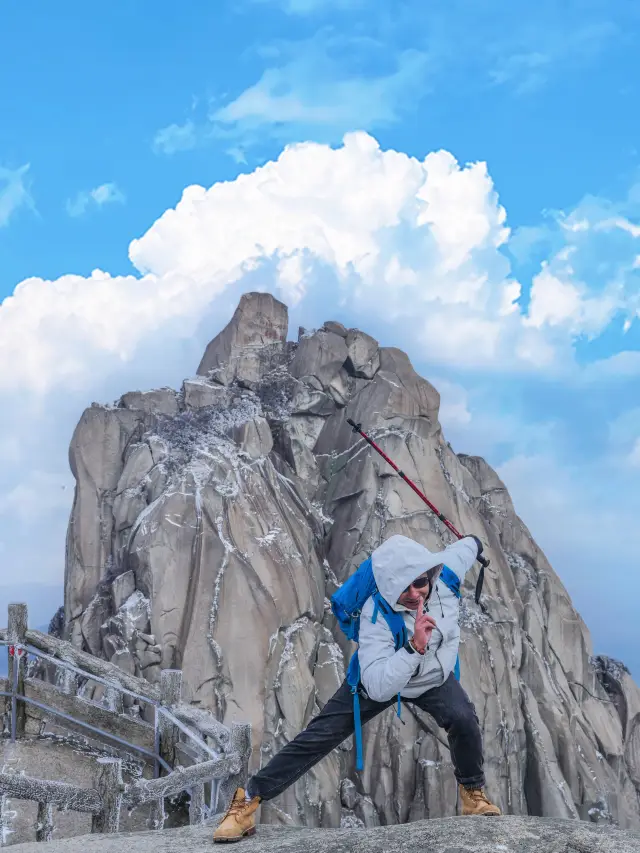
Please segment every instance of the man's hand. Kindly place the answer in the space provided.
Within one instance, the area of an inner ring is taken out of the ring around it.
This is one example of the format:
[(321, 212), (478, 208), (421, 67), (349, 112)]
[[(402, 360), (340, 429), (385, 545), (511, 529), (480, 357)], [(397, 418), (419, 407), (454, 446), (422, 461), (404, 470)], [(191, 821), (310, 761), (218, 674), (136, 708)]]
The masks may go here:
[(432, 631), (436, 627), (436, 623), (432, 616), (423, 612), (424, 606), (424, 597), (421, 597), (419, 606), (416, 612), (415, 627), (411, 642), (414, 647), (420, 654), (424, 654), (427, 645), (431, 637)]

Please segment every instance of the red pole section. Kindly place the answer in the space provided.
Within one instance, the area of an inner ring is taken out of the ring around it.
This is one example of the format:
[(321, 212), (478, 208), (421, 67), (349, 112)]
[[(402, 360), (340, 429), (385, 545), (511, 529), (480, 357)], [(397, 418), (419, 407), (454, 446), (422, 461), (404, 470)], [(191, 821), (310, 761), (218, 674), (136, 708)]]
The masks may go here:
[[(424, 494), (384, 452), (361, 428), (361, 424), (357, 424), (352, 420), (347, 417), (347, 422), (353, 429), (353, 431), (359, 433), (365, 440), (398, 474), (410, 487), (426, 504), (445, 525), (458, 539), (462, 539), (463, 535), (454, 526)], [(482, 557), (478, 557), (478, 562), (484, 567), (488, 565), (489, 561)]]
[(385, 460), (413, 490), (429, 507), (436, 515), (451, 531), (459, 540), (464, 537), (443, 514), (438, 509), (424, 494), (384, 452), (376, 443), (355, 424), (349, 418), (347, 421)]

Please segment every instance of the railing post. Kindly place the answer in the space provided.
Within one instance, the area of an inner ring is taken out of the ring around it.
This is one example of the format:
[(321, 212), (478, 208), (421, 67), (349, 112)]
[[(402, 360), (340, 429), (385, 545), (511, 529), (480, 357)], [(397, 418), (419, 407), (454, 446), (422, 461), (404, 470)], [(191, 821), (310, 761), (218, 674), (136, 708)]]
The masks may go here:
[(4, 847), (6, 839), (10, 831), (10, 818), (8, 814), (7, 804), (7, 800), (4, 794), (0, 793), (0, 847)]
[(154, 830), (163, 830), (166, 817), (164, 806), (164, 797), (151, 801), (151, 806), (149, 816), (147, 823), (148, 828)]
[(69, 669), (63, 668), (62, 671), (61, 687), (62, 691), (65, 695), (70, 695), (74, 696), (77, 695), (78, 689), (78, 679), (76, 673)]
[(110, 686), (105, 689), (104, 702), (105, 706), (108, 710), (119, 714), (123, 713), (123, 700), (122, 693), (118, 690), (116, 686)]
[(39, 801), (38, 806), (36, 825), (36, 841), (41, 842), (48, 842), (52, 840), (54, 828), (53, 821), (53, 804)]
[(120, 811), (124, 787), (122, 777), (122, 759), (101, 758), (97, 760), (100, 767), (96, 787), (102, 800), (102, 812), (93, 816), (91, 829), (92, 833), (115, 833), (119, 831)]
[[(160, 683), (161, 705), (165, 707), (170, 707), (180, 702), (182, 689), (182, 670), (162, 670)], [(172, 768), (175, 763), (175, 749), (179, 736), (179, 730), (167, 718), (164, 714), (160, 713), (159, 718), (160, 746), (160, 753), (162, 757)]]
[(189, 819), (190, 825), (199, 825), (203, 823), (205, 818), (205, 788), (204, 783), (198, 783), (190, 789)]
[(246, 786), (248, 775), (248, 767), (252, 749), (251, 740), (251, 725), (246, 723), (231, 723), (230, 740), (227, 748), (227, 752), (237, 752), (240, 757), (240, 769), (239, 773), (224, 780), (218, 789), (217, 803), (212, 804), (216, 811), (223, 811), (227, 809), (237, 788)]
[[(24, 702), (18, 703), (18, 697), (24, 694), (24, 669), (20, 664), (22, 657), (14, 648), (14, 654), (9, 656), (9, 678), (12, 686), (11, 735), (13, 740), (24, 735), (26, 724), (26, 707)], [(10, 643), (24, 645), (25, 643), (28, 624), (28, 614), (27, 605), (23, 603), (13, 603), (8, 605), (8, 625), (7, 638)]]

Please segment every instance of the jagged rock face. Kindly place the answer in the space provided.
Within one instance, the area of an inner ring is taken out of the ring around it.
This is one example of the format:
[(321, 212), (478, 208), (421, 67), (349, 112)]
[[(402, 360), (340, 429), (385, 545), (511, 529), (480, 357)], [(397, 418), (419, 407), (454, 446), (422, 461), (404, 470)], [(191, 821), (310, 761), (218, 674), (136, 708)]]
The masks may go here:
[[(504, 485), (483, 459), (455, 454), (445, 440), (438, 419), (439, 395), (398, 349), (380, 348), (372, 337), (332, 321), (287, 343), (287, 308), (267, 294), (245, 294), (230, 324), (210, 343), (196, 378), (186, 380), (180, 393), (166, 389), (126, 394), (116, 406), (93, 406), (83, 414), (72, 441), (71, 462), (77, 485), (68, 538), (65, 601), (66, 633), (77, 644), (153, 681), (163, 667), (182, 667), (189, 701), (213, 710), (222, 721), (249, 720), (253, 727), (255, 768), (267, 760), (321, 708), (339, 685), (350, 649), (334, 624), (327, 599), (371, 551), (391, 534), (404, 533), (437, 551), (451, 536), (424, 504), (348, 426), (347, 417), (361, 423), (458, 528), (481, 536), (490, 560), (481, 610), (473, 600), (476, 571), (467, 578), (461, 610), (461, 681), (475, 703), (484, 734), (488, 792), (507, 813), (540, 815), (640, 827), (640, 692), (622, 666), (592, 655), (591, 638), (560, 581), (515, 511)], [(263, 822), (328, 826), (373, 826), (456, 814), (456, 787), (445, 735), (426, 714), (406, 708), (401, 723), (391, 709), (365, 728), (365, 771), (356, 775), (350, 739), (278, 799), (262, 806)]]

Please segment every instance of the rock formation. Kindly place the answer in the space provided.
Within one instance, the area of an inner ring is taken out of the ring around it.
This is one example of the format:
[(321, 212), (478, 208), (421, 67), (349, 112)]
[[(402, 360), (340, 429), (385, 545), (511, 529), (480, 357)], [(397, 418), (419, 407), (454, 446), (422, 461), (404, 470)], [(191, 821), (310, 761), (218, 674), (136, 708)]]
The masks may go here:
[[(71, 442), (70, 461), (77, 483), (68, 536), (65, 587), (65, 633), (76, 645), (153, 681), (163, 667), (182, 667), (189, 701), (212, 710), (226, 723), (247, 719), (253, 726), (255, 768), (303, 728), (339, 685), (350, 650), (334, 625), (328, 598), (370, 551), (391, 534), (405, 533), (437, 551), (452, 537), (419, 499), (347, 425), (347, 416), (361, 423), (458, 528), (481, 536), (491, 559), (481, 609), (472, 599), (477, 569), (466, 578), (461, 614), (461, 681), (475, 703), (484, 733), (489, 794), (511, 815), (539, 815), (640, 827), (640, 691), (621, 664), (593, 656), (589, 633), (559, 579), (515, 511), (503, 482), (483, 459), (454, 453), (438, 422), (439, 395), (399, 350), (381, 347), (366, 333), (332, 322), (289, 343), (287, 307), (267, 294), (246, 294), (229, 324), (208, 346), (196, 377), (186, 380), (179, 392), (167, 388), (125, 394), (115, 406), (93, 405), (83, 413)], [(406, 710), (403, 725), (390, 710), (365, 728), (365, 771), (356, 774), (352, 744), (347, 742), (262, 812), (262, 821), (306, 826), (377, 826), (456, 814), (456, 788), (445, 738), (428, 716)]]

